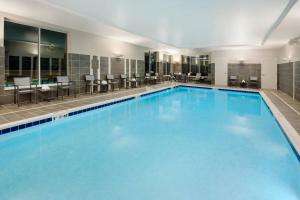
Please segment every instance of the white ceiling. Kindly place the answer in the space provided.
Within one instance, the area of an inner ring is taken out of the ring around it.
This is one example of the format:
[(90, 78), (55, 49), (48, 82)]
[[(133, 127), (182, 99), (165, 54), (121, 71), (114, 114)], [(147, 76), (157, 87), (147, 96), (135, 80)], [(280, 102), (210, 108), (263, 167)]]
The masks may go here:
[(289, 14), (286, 16), (289, 7), (298, 0), (150, 0), (64, 0), (0, 0), (0, 11), (22, 16), (60, 26), (88, 32), (152, 48), (165, 50), (190, 49), (203, 49), (231, 47), (261, 47), (262, 42), (267, 39), (264, 47), (276, 46), (285, 44), (292, 37), (300, 36), (300, 6), (298, 1)]

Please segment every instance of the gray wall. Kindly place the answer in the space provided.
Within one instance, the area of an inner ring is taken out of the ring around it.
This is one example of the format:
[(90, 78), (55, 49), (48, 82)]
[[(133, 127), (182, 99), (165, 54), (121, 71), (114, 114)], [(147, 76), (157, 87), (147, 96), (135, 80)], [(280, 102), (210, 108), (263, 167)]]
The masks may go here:
[(296, 62), (295, 63), (295, 99), (296, 99), (300, 101), (300, 61)]
[(76, 82), (76, 84), (77, 92), (82, 93), (86, 92), (85, 91), (85, 82), (84, 77), (86, 74), (90, 74), (90, 57), (89, 55), (77, 54), (68, 54), (69, 60), (69, 68), (70, 76), (71, 80)]
[(109, 58), (107, 57), (100, 57), (100, 79), (102, 80), (106, 79), (106, 75), (108, 74), (108, 72)]
[(293, 63), (285, 63), (283, 64), (278, 64), (277, 67), (277, 78), (278, 90), (280, 90), (292, 97), (293, 97)]
[(114, 76), (114, 78), (119, 78), (120, 76), (120, 74), (124, 74), (124, 61), (125, 63), (124, 59), (118, 58), (111, 58), (111, 74), (115, 75)]
[(128, 77), (129, 75), (129, 59), (126, 59), (126, 73)]
[(91, 65), (93, 66), (91, 66), (93, 70), (93, 74), (97, 79), (99, 68), (99, 60), (97, 56), (93, 56), (93, 58), (91, 62), (92, 62)]
[(136, 60), (132, 59), (131, 62), (131, 77), (133, 77), (133, 76), (136, 72)]
[(247, 83), (250, 79), (250, 76), (256, 76), (258, 79), (258, 86), (260, 89), (261, 83), (261, 64), (253, 64), (249, 63), (239, 64), (236, 63), (232, 64), (228, 64), (228, 77), (232, 76), (236, 76), (238, 77), (238, 81), (240, 82), (243, 80), (247, 81)]
[(138, 63), (137, 70), (141, 77), (145, 77), (145, 62), (142, 60), (138, 60)]

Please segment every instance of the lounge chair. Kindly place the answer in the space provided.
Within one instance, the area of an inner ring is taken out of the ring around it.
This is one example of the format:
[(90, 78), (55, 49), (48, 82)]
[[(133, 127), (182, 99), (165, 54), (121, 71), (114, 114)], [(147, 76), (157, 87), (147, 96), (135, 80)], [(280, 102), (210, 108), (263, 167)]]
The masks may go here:
[(230, 76), (229, 77), (229, 83), (228, 81), (229, 84), (227, 85), (232, 86), (236, 86), (238, 83), (237, 76), (232, 75)]
[(106, 80), (99, 80), (100, 84), (100, 92), (108, 92), (109, 86), (108, 85), (108, 81)]
[(252, 87), (258, 88), (258, 77), (254, 76), (250, 76), (249, 81), (249, 85)]
[(150, 73), (146, 73), (145, 76), (145, 80), (148, 85), (151, 81), (151, 74)]
[(112, 91), (114, 91), (115, 87), (118, 87), (119, 85), (119, 81), (117, 80), (115, 80), (114, 75), (107, 75), (107, 79), (108, 85), (110, 85)]
[(130, 86), (131, 87), (135, 87), (136, 89), (137, 85), (137, 81), (138, 82), (136, 78), (134, 77), (130, 79), (129, 78)]
[(76, 98), (76, 85), (75, 81), (70, 81), (68, 76), (58, 76), (56, 77), (57, 81), (57, 99), (59, 96), (59, 89), (61, 92), (62, 99), (63, 101), (64, 94), (64, 90), (67, 90), (68, 94), (69, 97), (70, 93), (70, 89), (73, 89), (73, 93), (75, 98)]
[(201, 79), (201, 73), (197, 73), (195, 77), (195, 78), (192, 79), (192, 81), (199, 82)]
[(212, 84), (212, 75), (211, 74), (207, 74), (207, 76), (205, 76), (204, 82), (211, 84)]
[(30, 102), (32, 102), (32, 94), (34, 94), (35, 98), (35, 103), (37, 103), (37, 84), (32, 84), (31, 82), (31, 78), (29, 77), (15, 77), (14, 80), (14, 102), (18, 104), (19, 107), (20, 105), (20, 95), (25, 95), (29, 94), (30, 96)]
[(127, 75), (123, 74), (121, 74), (120, 77), (120, 88), (129, 88), (127, 86), (128, 84)]
[(101, 85), (100, 81), (96, 79), (94, 75), (85, 75), (86, 86), (85, 87), (85, 91), (86, 95), (89, 87), (90, 91), (91, 96), (92, 95), (94, 91), (92, 90), (96, 87), (99, 88), (97, 87)]
[(155, 83), (156, 85), (156, 83), (160, 83), (161, 81), (161, 76), (157, 73), (156, 72), (154, 77), (151, 77), (154, 79)]
[(141, 86), (142, 82), (140, 74), (136, 73), (134, 76), (136, 80), (137, 86)]

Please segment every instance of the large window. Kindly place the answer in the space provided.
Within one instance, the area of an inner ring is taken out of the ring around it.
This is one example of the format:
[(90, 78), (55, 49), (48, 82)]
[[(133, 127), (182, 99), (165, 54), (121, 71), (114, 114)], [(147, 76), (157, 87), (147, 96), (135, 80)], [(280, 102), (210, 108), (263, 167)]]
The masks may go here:
[(43, 29), (41, 29), (41, 39), (40, 48), (41, 62), (40, 66), (41, 72), (41, 79), (42, 83), (51, 83), (55, 82), (55, 77), (59, 75), (66, 75), (67, 71), (66, 70), (65, 58), (66, 54), (66, 34)]
[(66, 45), (67, 38), (66, 34), (25, 25), (15, 23), (7, 21), (5, 21), (4, 28), (5, 61), (5, 82), (7, 87), (13, 85), (13, 77), (31, 77), (34, 83), (40, 84), (55, 83), (55, 77), (59, 75), (67, 75), (66, 64)]

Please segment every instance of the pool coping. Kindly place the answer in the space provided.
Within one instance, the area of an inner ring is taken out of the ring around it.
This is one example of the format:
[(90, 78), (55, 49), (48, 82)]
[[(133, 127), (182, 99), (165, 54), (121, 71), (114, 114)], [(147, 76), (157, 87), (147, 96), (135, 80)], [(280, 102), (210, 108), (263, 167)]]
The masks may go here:
[(255, 93), (260, 95), (266, 104), (273, 116), (276, 121), (282, 130), (284, 135), (288, 141), (296, 156), (300, 162), (300, 136), (298, 133), (276, 106), (263, 91), (251, 89), (239, 88), (228, 88), (217, 86), (207, 86), (183, 84), (175, 84), (171, 85), (155, 89), (147, 88), (146, 86), (146, 90), (147, 91), (131, 95), (128, 95), (121, 97), (103, 101), (96, 103), (86, 105), (68, 109), (39, 116), (25, 119), (0, 125), (0, 135), (16, 132), (23, 129), (58, 120), (62, 118), (68, 117), (94, 110), (104, 107), (123, 102), (135, 99), (135, 98), (142, 97), (161, 92), (174, 88), (181, 87), (194, 88), (214, 90), (238, 92), (247, 93)]
[(20, 130), (45, 123), (61, 119), (67, 117), (90, 111), (122, 102), (131, 100), (135, 98), (145, 96), (156, 93), (171, 89), (177, 86), (174, 86), (176, 85), (172, 86), (167, 86), (156, 89), (152, 89), (146, 88), (147, 91), (131, 95), (127, 95), (122, 97), (106, 100), (99, 102), (77, 107), (64, 110), (58, 112), (54, 112), (38, 116), (16, 121), (3, 124), (0, 125), (0, 135), (11, 133)]

